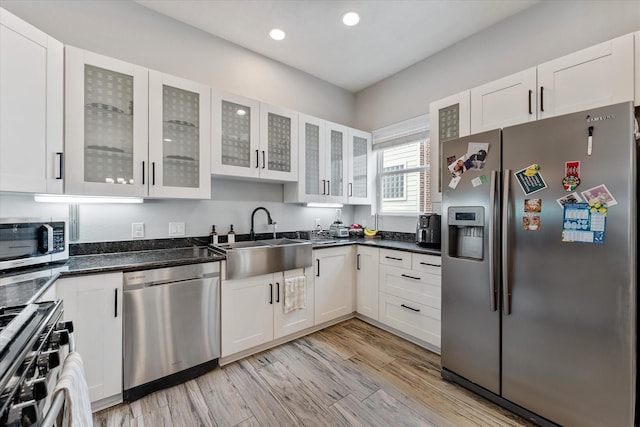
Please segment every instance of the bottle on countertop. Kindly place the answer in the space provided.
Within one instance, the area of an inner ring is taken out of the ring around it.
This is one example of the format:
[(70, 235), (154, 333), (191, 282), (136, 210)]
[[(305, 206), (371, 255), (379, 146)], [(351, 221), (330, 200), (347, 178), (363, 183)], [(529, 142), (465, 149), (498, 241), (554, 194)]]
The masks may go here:
[(210, 234), (210, 239), (209, 243), (215, 245), (219, 244), (218, 243), (218, 235), (215, 229), (215, 225), (212, 225), (212, 230)]
[(233, 224), (231, 224), (230, 227), (227, 238), (228, 243), (234, 243), (235, 241), (235, 233), (233, 229)]

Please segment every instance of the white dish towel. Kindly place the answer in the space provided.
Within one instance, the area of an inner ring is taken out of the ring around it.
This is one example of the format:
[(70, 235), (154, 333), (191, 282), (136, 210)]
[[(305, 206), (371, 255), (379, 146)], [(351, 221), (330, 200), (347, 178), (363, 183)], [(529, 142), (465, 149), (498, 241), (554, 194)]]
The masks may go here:
[(290, 278), (284, 280), (284, 299), (283, 310), (285, 314), (295, 310), (306, 308), (306, 293), (305, 276), (298, 276)]
[(82, 359), (78, 352), (71, 352), (65, 359), (62, 370), (54, 391), (54, 396), (60, 393), (64, 393), (65, 397), (62, 427), (92, 427), (93, 425), (90, 399), (88, 386), (86, 381)]

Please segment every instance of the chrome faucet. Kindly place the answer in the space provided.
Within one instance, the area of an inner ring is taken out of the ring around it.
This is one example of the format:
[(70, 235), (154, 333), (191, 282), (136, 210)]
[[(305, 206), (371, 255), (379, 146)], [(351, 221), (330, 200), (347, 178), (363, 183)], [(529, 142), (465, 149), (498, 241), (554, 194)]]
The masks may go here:
[[(275, 224), (275, 223), (272, 219), (269, 211), (264, 207), (256, 207), (258, 208), (254, 209), (251, 215), (251, 223), (250, 236), (250, 240), (255, 240), (254, 223), (254, 217), (257, 211), (262, 210), (264, 210), (267, 215), (268, 224), (271, 225)], [(274, 239), (275, 237), (275, 225), (274, 227)]]

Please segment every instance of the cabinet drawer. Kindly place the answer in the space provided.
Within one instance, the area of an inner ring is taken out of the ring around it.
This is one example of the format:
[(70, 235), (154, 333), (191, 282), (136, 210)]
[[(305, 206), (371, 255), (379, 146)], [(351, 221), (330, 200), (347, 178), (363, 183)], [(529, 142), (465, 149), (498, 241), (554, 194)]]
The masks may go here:
[(418, 254), (414, 253), (412, 256), (412, 270), (434, 274), (441, 275), (441, 257), (432, 255), (424, 254)]
[(380, 291), (395, 296), (419, 303), (439, 310), (441, 306), (441, 279), (440, 275), (403, 269), (385, 265), (380, 265)]
[(386, 249), (380, 249), (380, 264), (383, 264), (407, 269), (411, 269), (412, 262), (411, 253), (409, 252), (398, 251)]
[(435, 346), (440, 348), (441, 342), (441, 327), (440, 310), (429, 307), (394, 296), (380, 293), (379, 304), (379, 318), (380, 322)]

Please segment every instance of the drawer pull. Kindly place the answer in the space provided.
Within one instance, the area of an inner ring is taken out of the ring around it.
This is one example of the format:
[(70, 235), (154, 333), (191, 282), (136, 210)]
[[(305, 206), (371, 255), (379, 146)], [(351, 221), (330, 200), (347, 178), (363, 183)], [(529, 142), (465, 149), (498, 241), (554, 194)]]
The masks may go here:
[(410, 276), (405, 274), (401, 274), (402, 277), (408, 278), (416, 280), (420, 280), (422, 278), (418, 277)]
[(385, 258), (393, 260), (402, 261), (402, 258), (393, 257), (389, 256), (385, 256)]
[(401, 308), (402, 307), (409, 310), (416, 312), (420, 312), (420, 309), (416, 309), (411, 307), (404, 304), (401, 304)]
[(440, 265), (427, 263), (424, 262), (420, 262), (420, 265), (422, 265), (436, 267), (441, 267)]

